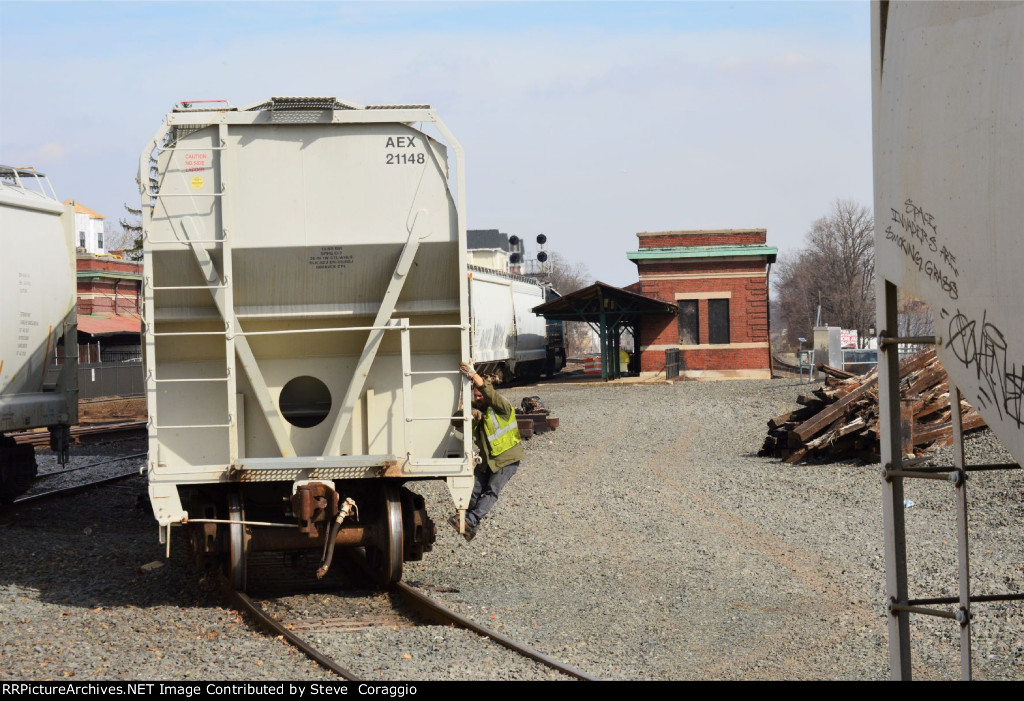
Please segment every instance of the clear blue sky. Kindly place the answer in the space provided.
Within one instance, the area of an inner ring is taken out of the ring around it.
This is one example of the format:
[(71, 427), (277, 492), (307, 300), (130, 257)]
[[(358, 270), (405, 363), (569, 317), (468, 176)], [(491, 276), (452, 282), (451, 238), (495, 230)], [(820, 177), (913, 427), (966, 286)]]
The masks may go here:
[(330, 95), (358, 103), (430, 103), (466, 147), (468, 225), (524, 235), (548, 234), (548, 248), (587, 265), (594, 277), (616, 285), (634, 282), (637, 273), (624, 252), (636, 249), (636, 232), (674, 229), (765, 227), (771, 244), (785, 251), (799, 245), (809, 226), (839, 196), (871, 205), (870, 38), (868, 2), (441, 3), (105, 2), (0, 2), (0, 163), (35, 166), (49, 174), (60, 197), (76, 199), (114, 220), (122, 216), (122, 202), (137, 200), (134, 179), (140, 151), (176, 100), (222, 98), (241, 106), (278, 94)]

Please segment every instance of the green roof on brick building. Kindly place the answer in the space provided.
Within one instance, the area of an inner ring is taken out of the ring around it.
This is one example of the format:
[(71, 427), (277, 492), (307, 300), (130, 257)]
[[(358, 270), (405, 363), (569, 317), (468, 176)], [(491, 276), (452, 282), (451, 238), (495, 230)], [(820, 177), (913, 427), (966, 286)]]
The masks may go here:
[(775, 262), (779, 248), (765, 245), (714, 245), (712, 246), (682, 246), (651, 248), (646, 248), (636, 251), (629, 251), (626, 255), (629, 260), (637, 261), (642, 260), (658, 260), (692, 258), (760, 257), (767, 257), (769, 263)]

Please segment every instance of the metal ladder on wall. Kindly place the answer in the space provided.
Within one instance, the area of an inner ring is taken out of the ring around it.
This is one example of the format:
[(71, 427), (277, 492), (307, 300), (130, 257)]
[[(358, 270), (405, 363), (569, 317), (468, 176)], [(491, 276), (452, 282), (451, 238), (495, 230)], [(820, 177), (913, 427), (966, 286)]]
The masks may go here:
[[(901, 446), (898, 348), (900, 344), (935, 344), (935, 337), (901, 337), (881, 331), (879, 343), (879, 417), (881, 428), (881, 459), (883, 466), (884, 549), (886, 570), (886, 607), (889, 613), (889, 658), (891, 679), (911, 680), (910, 614), (926, 615), (955, 621), (959, 626), (960, 667), (962, 680), (972, 679), (971, 648), (971, 603), (1024, 600), (1024, 593), (972, 595), (970, 588), (970, 565), (967, 481), (970, 472), (1012, 469), (1021, 469), (1017, 463), (965, 465), (960, 391), (949, 379), (950, 406), (959, 409), (951, 414), (954, 444), (954, 465), (919, 469), (904, 463)], [(910, 598), (908, 582), (904, 490), (904, 479), (940, 480), (950, 482), (955, 490), (958, 573), (958, 596)], [(885, 280), (884, 285), (884, 306), (879, 305), (878, 324), (881, 329), (897, 329), (897, 286)], [(937, 608), (954, 604), (956, 609)]]

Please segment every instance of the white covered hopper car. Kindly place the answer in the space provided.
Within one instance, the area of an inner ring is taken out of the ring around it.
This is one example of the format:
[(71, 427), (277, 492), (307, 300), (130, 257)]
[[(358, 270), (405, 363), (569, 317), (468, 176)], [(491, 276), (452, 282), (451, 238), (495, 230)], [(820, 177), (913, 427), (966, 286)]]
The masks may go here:
[(557, 296), (551, 288), (528, 277), (470, 265), (470, 290), (472, 325), (473, 356), (478, 371), (501, 382), (519, 378), (535, 378), (543, 374), (551, 375), (565, 367), (565, 353), (561, 322), (548, 322), (542, 317), (534, 314), (532, 309)]
[(151, 157), (156, 157), (155, 187), (143, 191), (145, 355), (149, 418), (148, 490), (163, 542), (182, 524), (202, 560), (222, 563), (236, 587), (244, 587), (256, 552), (308, 552), (323, 574), (337, 546), (362, 547), (380, 583), (400, 580), (403, 560), (419, 559), (434, 541), (435, 529), (419, 497), (401, 486), (408, 480), (445, 480), (457, 510), (467, 508), (473, 485), (471, 431), (457, 437), (452, 419), (468, 421), (469, 389), (458, 371), (458, 361), (470, 357), (462, 149), (429, 106), (359, 106), (328, 98), (275, 98), (241, 109), (214, 102), (176, 106), (141, 155), (140, 180), (147, 183)]
[[(61, 204), (45, 176), (33, 169), (0, 166), (0, 236), (3, 253), (0, 257), (0, 501), (9, 501), (29, 487), (37, 473), (34, 452), (31, 445), (17, 444), (8, 432), (48, 426), (52, 445), (63, 462), (67, 455), (70, 425), (77, 423), (77, 339), (75, 251), (72, 208)], [(51, 358), (66, 347), (66, 360), (55, 373), (51, 367)]]

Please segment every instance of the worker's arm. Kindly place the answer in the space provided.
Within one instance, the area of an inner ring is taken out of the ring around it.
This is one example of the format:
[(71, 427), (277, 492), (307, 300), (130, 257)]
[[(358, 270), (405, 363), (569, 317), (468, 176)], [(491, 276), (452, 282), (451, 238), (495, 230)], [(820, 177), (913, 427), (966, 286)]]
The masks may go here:
[(474, 365), (470, 362), (462, 362), (460, 365), (460, 372), (468, 378), (469, 378), (473, 385), (481, 389), (485, 384), (484, 378), (476, 372)]

